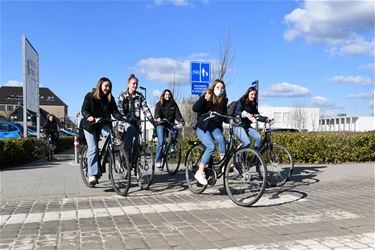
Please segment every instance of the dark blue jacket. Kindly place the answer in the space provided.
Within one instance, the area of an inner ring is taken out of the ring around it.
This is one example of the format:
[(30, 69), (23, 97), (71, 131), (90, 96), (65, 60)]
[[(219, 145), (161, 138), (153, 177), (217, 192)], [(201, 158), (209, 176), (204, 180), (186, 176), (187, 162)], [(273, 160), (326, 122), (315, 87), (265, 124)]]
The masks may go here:
[(204, 120), (208, 115), (209, 110), (210, 111), (215, 111), (219, 113), (227, 114), (227, 105), (228, 99), (226, 98), (222, 107), (215, 106), (212, 102), (208, 102), (204, 97), (204, 95), (202, 95), (193, 106), (193, 111), (197, 113), (197, 122), (196, 126), (205, 132), (207, 131), (207, 130), (211, 132), (218, 128), (223, 131), (223, 128), (222, 124), (225, 120), (225, 119), (221, 117), (217, 117), (209, 119), (205, 121)]

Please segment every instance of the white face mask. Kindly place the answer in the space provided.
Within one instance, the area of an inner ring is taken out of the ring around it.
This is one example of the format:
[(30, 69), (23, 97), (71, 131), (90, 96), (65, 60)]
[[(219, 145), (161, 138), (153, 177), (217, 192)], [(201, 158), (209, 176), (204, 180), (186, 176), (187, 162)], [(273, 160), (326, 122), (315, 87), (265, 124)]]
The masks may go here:
[(214, 93), (216, 97), (220, 97), (222, 95), (224, 91), (218, 90), (216, 89), (215, 88)]

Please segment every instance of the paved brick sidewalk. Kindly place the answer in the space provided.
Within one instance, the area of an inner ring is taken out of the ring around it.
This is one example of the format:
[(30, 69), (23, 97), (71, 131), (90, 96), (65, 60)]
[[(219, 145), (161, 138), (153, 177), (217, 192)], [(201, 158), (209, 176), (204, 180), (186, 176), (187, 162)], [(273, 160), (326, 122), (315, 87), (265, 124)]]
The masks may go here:
[[(296, 168), (296, 176), (282, 188), (268, 189), (260, 201), (251, 208), (238, 207), (225, 195), (221, 193), (222, 185), (218, 184), (200, 195), (191, 194), (185, 185), (182, 170), (175, 178), (163, 173), (158, 173), (150, 190), (140, 191), (137, 186), (132, 187), (127, 197), (116, 196), (106, 181), (102, 182), (99, 188), (91, 189), (85, 187), (81, 182), (78, 168), (70, 163), (71, 159), (63, 155), (51, 165), (41, 161), (35, 165), (29, 165), (17, 170), (1, 171), (1, 210), (0, 249), (374, 249), (374, 164), (331, 166), (304, 166)], [(20, 181), (28, 175), (30, 180)]]

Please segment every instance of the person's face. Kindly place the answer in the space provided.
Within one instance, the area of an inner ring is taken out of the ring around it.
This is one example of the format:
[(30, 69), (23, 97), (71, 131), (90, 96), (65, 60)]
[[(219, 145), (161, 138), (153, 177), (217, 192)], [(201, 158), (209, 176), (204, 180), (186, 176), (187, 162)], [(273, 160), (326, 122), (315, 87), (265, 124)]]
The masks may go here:
[(257, 91), (253, 90), (248, 93), (248, 97), (250, 101), (255, 101), (256, 99), (256, 92)]
[(109, 81), (104, 81), (101, 86), (101, 90), (104, 95), (108, 95), (111, 91), (111, 86)]
[(136, 79), (131, 78), (128, 83), (128, 88), (130, 93), (134, 93), (136, 90), (138, 86), (138, 83)]
[(171, 95), (170, 92), (166, 91), (164, 95), (164, 99), (168, 101), (169, 100), (171, 99)]
[(225, 89), (224, 84), (220, 82), (216, 83), (216, 84), (214, 88), (214, 92), (215, 90), (218, 91), (219, 91), (223, 93)]

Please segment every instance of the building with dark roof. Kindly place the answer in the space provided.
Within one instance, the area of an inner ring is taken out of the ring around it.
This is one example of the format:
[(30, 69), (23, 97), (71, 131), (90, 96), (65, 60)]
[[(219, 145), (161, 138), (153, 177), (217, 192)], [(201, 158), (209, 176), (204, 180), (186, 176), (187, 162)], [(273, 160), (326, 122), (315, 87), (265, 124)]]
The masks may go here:
[[(13, 116), (12, 120), (17, 121), (19, 120), (18, 116), (19, 112), (20, 114), (19, 107), (23, 110), (23, 87), (13, 86), (2, 86), (0, 89), (0, 120), (11, 120), (11, 116)], [(40, 112), (41, 116), (41, 123), (46, 118), (45, 115), (49, 113), (54, 114), (62, 123), (66, 120), (68, 113), (68, 106), (53, 92), (49, 88), (43, 87), (39, 87), (39, 103), (40, 107), (43, 111)], [(28, 120), (33, 123), (34, 119), (32, 117), (36, 114), (28, 110), (28, 116), (32, 116)], [(23, 114), (20, 118), (22, 122)], [(14, 118), (17, 116), (17, 119)]]

